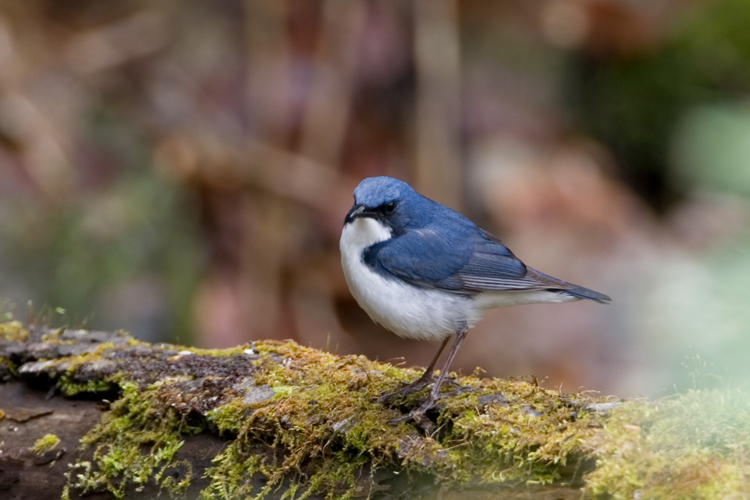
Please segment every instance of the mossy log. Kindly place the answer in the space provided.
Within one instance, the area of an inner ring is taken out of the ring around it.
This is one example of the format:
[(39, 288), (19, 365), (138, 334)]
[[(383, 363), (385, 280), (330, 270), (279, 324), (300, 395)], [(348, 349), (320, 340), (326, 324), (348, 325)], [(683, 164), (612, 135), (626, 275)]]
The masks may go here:
[(0, 498), (168, 498), (238, 499), (251, 498), (317, 498), (568, 499), (589, 497), (644, 498), (745, 498), (749, 492), (750, 404), (746, 395), (738, 392), (696, 392), (661, 402), (624, 402), (582, 394), (564, 394), (529, 383), (453, 375), (438, 406), (428, 416), (435, 425), (427, 430), (414, 422), (396, 422), (424, 399), (424, 392), (384, 405), (377, 398), (418, 376), (418, 370), (398, 368), (357, 356), (336, 356), (289, 342), (257, 342), (225, 350), (206, 350), (137, 341), (123, 332), (112, 333), (31, 326), (10, 322), (0, 324)]

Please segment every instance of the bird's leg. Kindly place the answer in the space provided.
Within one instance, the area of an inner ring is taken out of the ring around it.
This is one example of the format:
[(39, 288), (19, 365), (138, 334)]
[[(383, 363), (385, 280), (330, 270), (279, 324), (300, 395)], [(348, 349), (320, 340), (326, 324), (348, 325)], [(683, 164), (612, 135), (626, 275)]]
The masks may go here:
[(412, 394), (417, 392), (428, 385), (434, 380), (433, 376), (434, 368), (450, 337), (446, 337), (443, 341), (437, 353), (421, 376), (415, 381), (406, 385), (395, 391), (384, 395), (377, 399), (382, 403), (389, 403), (397, 396), (403, 396)]
[(438, 400), (440, 395), (440, 388), (451, 364), (462, 342), (466, 336), (468, 331), (468, 325), (464, 325), (461, 330), (457, 332), (455, 341), (450, 350), (443, 366), (434, 384), (427, 400), (419, 407), (410, 413), (409, 418), (413, 419), (427, 429), (434, 426), (432, 422), (425, 416), (426, 412), (434, 406)]
[(430, 383), (434, 380), (433, 376), (434, 372), (434, 368), (437, 362), (449, 340), (450, 336), (444, 339), (441, 344), (436, 354), (428, 366), (420, 377), (414, 382), (407, 385), (419, 385), (420, 388)]

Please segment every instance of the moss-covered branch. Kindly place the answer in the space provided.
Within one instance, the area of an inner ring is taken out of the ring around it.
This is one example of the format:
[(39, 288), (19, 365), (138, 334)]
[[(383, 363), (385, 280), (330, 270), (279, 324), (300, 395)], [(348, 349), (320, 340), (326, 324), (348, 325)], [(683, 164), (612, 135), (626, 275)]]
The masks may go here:
[[(748, 396), (738, 393), (695, 393), (659, 403), (620, 402), (581, 394), (563, 394), (527, 383), (475, 377), (455, 377), (434, 412), (428, 415), (437, 425), (429, 432), (412, 422), (395, 423), (426, 395), (418, 394), (385, 407), (377, 398), (417, 376), (418, 371), (370, 361), (361, 356), (340, 357), (288, 342), (258, 342), (226, 350), (206, 350), (138, 342), (126, 334), (31, 327), (27, 332), (19, 323), (0, 324), (0, 392), (23, 385), (25, 391), (42, 388), (60, 408), (31, 420), (41, 422), (61, 411), (66, 401), (79, 409), (99, 403), (101, 414), (76, 436), (58, 436), (68, 451), (63, 458), (60, 442), (37, 425), (23, 448), (0, 427), (0, 491), (4, 469), (25, 470), (45, 455), (60, 474), (58, 497), (100, 492), (123, 498), (150, 497), (162, 490), (175, 497), (212, 499), (333, 497), (405, 498), (429, 497), (438, 493), (444, 498), (466, 497), (467, 491), (481, 492), (482, 498), (549, 498), (611, 495), (616, 498), (663, 497), (672, 491), (687, 498), (719, 498), (747, 492), (750, 432)], [(12, 416), (19, 402), (0, 398), (0, 411)], [(710, 401), (710, 411), (701, 411), (700, 401)], [(23, 424), (14, 419), (15, 437)], [(6, 484), (7, 488), (19, 488), (20, 480)]]

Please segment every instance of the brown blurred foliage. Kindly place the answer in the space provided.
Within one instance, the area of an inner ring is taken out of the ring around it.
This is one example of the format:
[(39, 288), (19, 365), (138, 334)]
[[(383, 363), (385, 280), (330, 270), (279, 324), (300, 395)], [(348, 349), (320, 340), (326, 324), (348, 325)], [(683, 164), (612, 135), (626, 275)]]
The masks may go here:
[[(401, 340), (373, 324), (350, 297), (339, 266), (338, 239), (354, 186), (365, 176), (390, 175), (409, 181), (422, 193), (459, 210), (502, 238), (525, 262), (548, 273), (612, 295), (616, 304), (609, 308), (583, 303), (555, 306), (530, 306), (493, 312), (470, 336), (455, 366), (469, 372), (479, 365), (490, 375), (536, 375), (554, 385), (619, 391), (641, 359), (627, 350), (633, 334), (626, 313), (640, 273), (649, 273), (648, 259), (668, 240), (644, 202), (623, 181), (656, 183), (638, 192), (656, 194), (670, 187), (662, 171), (630, 176), (606, 144), (577, 126), (564, 99), (568, 63), (577, 57), (601, 65), (657, 50), (665, 43), (666, 20), (689, 3), (673, 0), (644, 5), (608, 0), (552, 0), (538, 3), (484, 0), (340, 1), (331, 0), (163, 1), (38, 0), (2, 3), (0, 17), (0, 197), (27, 200), (55, 215), (77, 206), (88, 228), (107, 241), (107, 252), (117, 253), (142, 236), (117, 231), (139, 206), (147, 220), (160, 211), (163, 222), (152, 222), (148, 240), (176, 236), (157, 252), (152, 269), (133, 278), (125, 268), (101, 287), (80, 297), (107, 296), (104, 318), (157, 317), (153, 331), (193, 337), (198, 345), (224, 347), (257, 338), (288, 338), (341, 353), (361, 353), (386, 359), (405, 358), (409, 364), (427, 363), (436, 346)], [(65, 275), (67, 288), (41, 299), (65, 302), (74, 283), (100, 271), (93, 256)], [(63, 236), (48, 237), (49, 227), (26, 221), (19, 230), (49, 254)], [(143, 177), (148, 188), (118, 197), (122, 178)], [(187, 320), (165, 323), (157, 318), (176, 310)], [(22, 300), (36, 292), (20, 287), (12, 295)], [(65, 234), (70, 231), (56, 219), (44, 219)], [(200, 257), (178, 257), (192, 247)], [(165, 268), (170, 279), (153, 278)], [(7, 209), (1, 220), (18, 219)], [(80, 253), (74, 241), (66, 249)]]

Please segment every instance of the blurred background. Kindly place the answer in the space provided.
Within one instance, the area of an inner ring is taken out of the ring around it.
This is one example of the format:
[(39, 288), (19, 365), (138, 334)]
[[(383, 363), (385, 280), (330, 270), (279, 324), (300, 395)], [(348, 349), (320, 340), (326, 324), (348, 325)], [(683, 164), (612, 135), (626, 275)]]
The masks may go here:
[(418, 191), (459, 211), (498, 236), (528, 264), (547, 273), (609, 294), (615, 302), (525, 306), (493, 311), (467, 338), (453, 367), (469, 374), (479, 365), (488, 376), (537, 378), (543, 386), (571, 391), (583, 388), (626, 397), (641, 394), (656, 397), (694, 386), (750, 386), (750, 4), (745, 0), (407, 0), (273, 0), (163, 1), (30, 0), (0, 4), (0, 310), (5, 316), (100, 329), (125, 329), (141, 339), (223, 347), (260, 339), (287, 339), (340, 354), (356, 353), (407, 365), (427, 365), (438, 344), (402, 340), (376, 326), (350, 297), (341, 271), (338, 241), (353, 189), (364, 176), (390, 175), (411, 183)]

